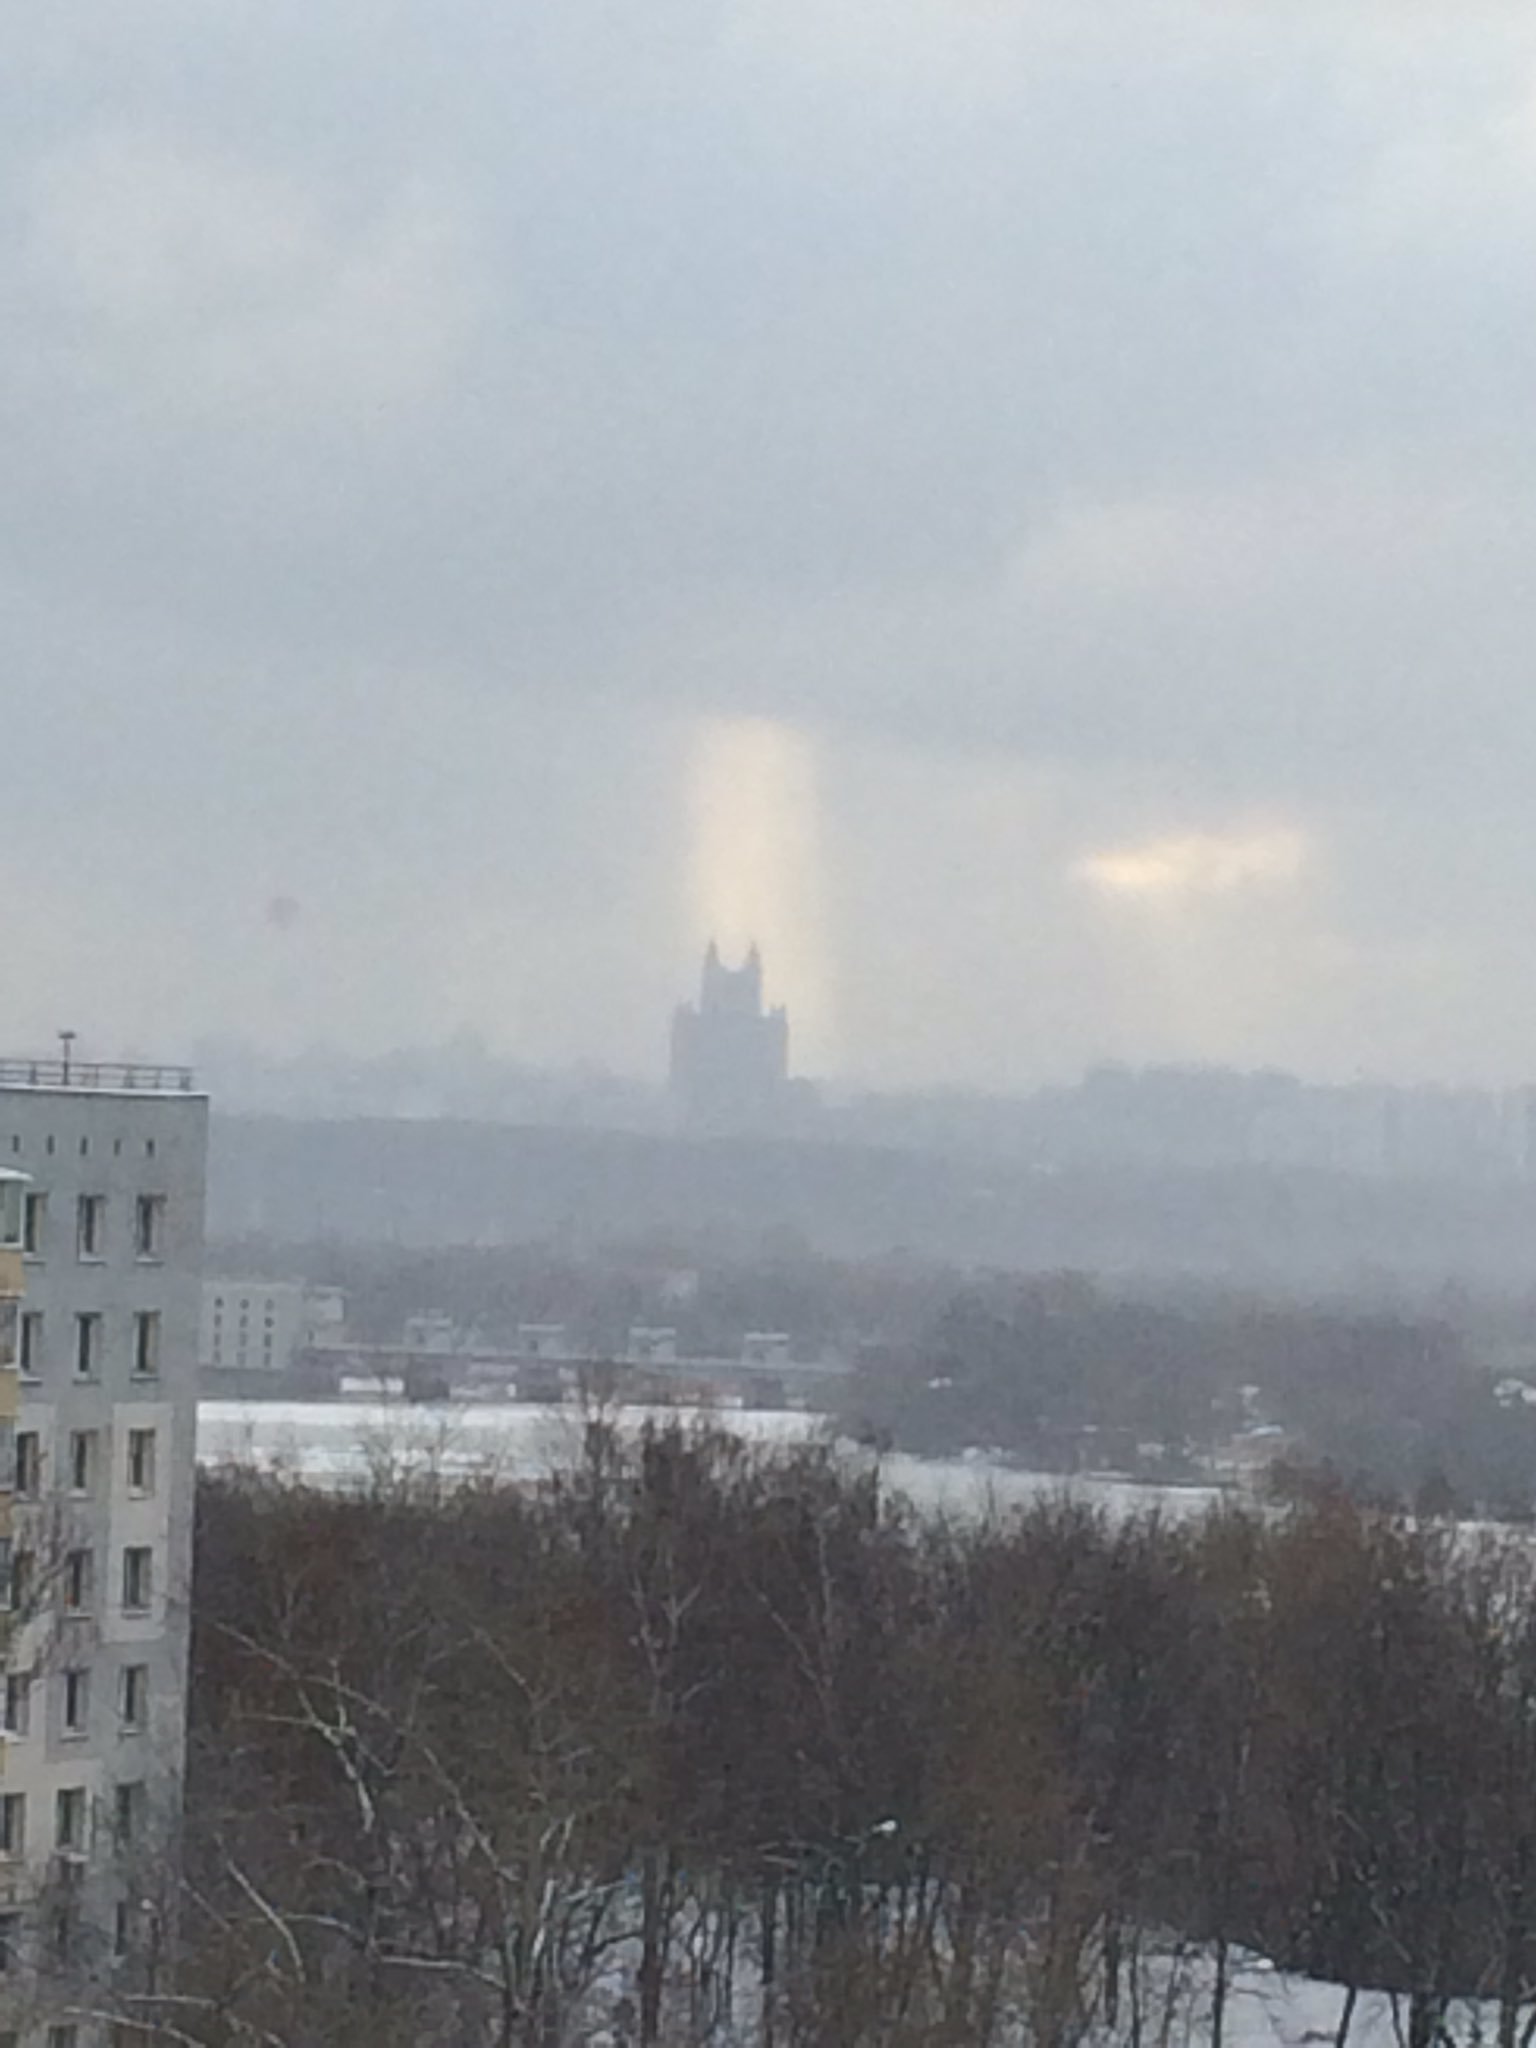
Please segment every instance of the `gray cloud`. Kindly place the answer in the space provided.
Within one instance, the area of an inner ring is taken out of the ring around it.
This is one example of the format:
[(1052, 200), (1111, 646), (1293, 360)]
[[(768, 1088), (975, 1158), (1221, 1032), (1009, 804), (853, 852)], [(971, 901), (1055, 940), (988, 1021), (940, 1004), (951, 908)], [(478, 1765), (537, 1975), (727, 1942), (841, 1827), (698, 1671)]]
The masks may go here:
[[(511, 1048), (654, 1065), (658, 1019), (695, 942), (685, 905), (688, 720), (766, 714), (817, 734), (841, 1026), (826, 1055), (881, 1075), (1027, 1080), (1095, 1048), (1518, 1072), (1535, 985), (1512, 959), (1529, 915), (1532, 561), (1529, 241), (1536, 218), (1536, 33), (1516, 8), (1113, 5), (1086, 21), (1057, 0), (801, 0), (486, 8), (107, 6), (26, 23), (0, 96), (0, 406), (10, 485), (0, 502), (12, 857), (33, 907), (11, 930), (30, 983), (14, 1028), (40, 1032), (66, 1002), (107, 1035), (336, 1032), (378, 1043), (473, 1022)], [(1296, 900), (1176, 945), (1086, 911), (1072, 873), (1086, 851), (1180, 832), (1238, 832), (1279, 817), (1316, 851)], [(248, 921), (279, 890), (309, 907), (286, 953)], [(879, 997), (896, 960), (913, 995), (898, 1026)]]

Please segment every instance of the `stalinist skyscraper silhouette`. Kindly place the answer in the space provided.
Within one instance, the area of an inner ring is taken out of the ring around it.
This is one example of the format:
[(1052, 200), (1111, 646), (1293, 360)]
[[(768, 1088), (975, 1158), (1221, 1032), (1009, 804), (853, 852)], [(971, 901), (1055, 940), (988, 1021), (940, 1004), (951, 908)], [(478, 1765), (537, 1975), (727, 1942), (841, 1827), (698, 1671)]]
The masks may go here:
[(755, 943), (740, 968), (725, 965), (713, 940), (705, 954), (698, 1002), (681, 1005), (674, 1014), (671, 1038), (670, 1088), (680, 1119), (686, 1127), (703, 1132), (762, 1131), (783, 1121), (788, 1101), (789, 1023), (784, 1008), (765, 1009), (763, 998), (763, 965)]

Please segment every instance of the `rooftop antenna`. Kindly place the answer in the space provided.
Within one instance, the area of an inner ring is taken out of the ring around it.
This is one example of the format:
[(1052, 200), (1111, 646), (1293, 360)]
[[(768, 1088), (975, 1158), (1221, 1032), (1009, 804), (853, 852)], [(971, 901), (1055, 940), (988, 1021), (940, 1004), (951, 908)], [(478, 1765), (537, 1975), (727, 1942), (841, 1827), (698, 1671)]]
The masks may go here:
[(58, 1032), (62, 1055), (62, 1083), (67, 1086), (71, 1080), (73, 1046), (78, 1035), (76, 1031), (65, 1029)]

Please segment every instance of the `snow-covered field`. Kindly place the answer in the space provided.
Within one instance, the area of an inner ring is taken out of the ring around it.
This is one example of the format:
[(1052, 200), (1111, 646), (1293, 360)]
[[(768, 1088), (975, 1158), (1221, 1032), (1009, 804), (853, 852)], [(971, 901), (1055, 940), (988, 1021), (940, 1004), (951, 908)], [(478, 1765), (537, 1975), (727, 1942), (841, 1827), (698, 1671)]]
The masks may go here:
[[(1232, 1958), (1222, 2036), (1223, 2048), (1333, 2048), (1345, 2012), (1346, 1994), (1340, 1986), (1283, 1974), (1260, 1957)], [(1141, 2039), (1159, 2048), (1208, 2048), (1214, 2036), (1211, 1995), (1215, 1968), (1208, 1954), (1184, 1954), (1177, 1959), (1148, 1957), (1142, 1986)], [(1406, 2001), (1395, 2002), (1388, 1994), (1369, 1992), (1359, 1994), (1346, 2031), (1347, 2048), (1405, 2048), (1408, 2025)], [(1441, 2048), (1486, 2048), (1497, 2039), (1497, 2008), (1490, 2003), (1454, 2001), (1446, 2011), (1440, 2036)], [(738, 2026), (717, 2036), (723, 2048), (760, 2042), (756, 1984), (747, 1984)], [(1130, 2017), (1123, 2007), (1119, 2026), (1089, 2022), (1080, 2038), (1082, 2048), (1123, 2048), (1130, 2035)], [(997, 2037), (1011, 2048), (1031, 2048), (1038, 2037), (1022, 2013)], [(619, 2048), (623, 2036), (598, 2022), (585, 2037), (589, 2048)]]
[[(1321, 2048), (1336, 2041), (1347, 1995), (1339, 1986), (1284, 1974), (1260, 1958), (1249, 1958), (1232, 1968), (1224, 2033), (1225, 2048)], [(1348, 2048), (1405, 2048), (1408, 2023), (1407, 2003), (1384, 1993), (1361, 1992), (1351, 2017), (1347, 2038)], [(1199, 1958), (1190, 1970), (1188, 1990), (1170, 2036), (1194, 2048), (1210, 2040), (1210, 1962)], [(1443, 2039), (1448, 2044), (1488, 2044), (1497, 2038), (1497, 2011), (1493, 2004), (1454, 2000), (1444, 2016)]]
[[(199, 1408), (198, 1453), (204, 1466), (248, 1465), (338, 1487), (365, 1484), (373, 1474), (408, 1471), (467, 1477), (490, 1475), (527, 1482), (572, 1463), (579, 1450), (582, 1424), (578, 1409), (507, 1403), (424, 1408), (401, 1402), (204, 1402)], [(883, 1461), (887, 1483), (922, 1507), (978, 1514), (1064, 1493), (1125, 1513), (1156, 1508), (1168, 1513), (1199, 1511), (1218, 1497), (1213, 1488), (1157, 1488), (1117, 1480), (1077, 1479), (1023, 1472), (989, 1461), (920, 1459), (893, 1454)], [(708, 1419), (751, 1440), (771, 1444), (818, 1438), (826, 1428), (822, 1417), (789, 1411), (709, 1410)], [(620, 1410), (621, 1420), (639, 1426), (647, 1411)], [(657, 1414), (689, 1416), (690, 1411), (665, 1410)], [(868, 1456), (850, 1446), (850, 1458)]]

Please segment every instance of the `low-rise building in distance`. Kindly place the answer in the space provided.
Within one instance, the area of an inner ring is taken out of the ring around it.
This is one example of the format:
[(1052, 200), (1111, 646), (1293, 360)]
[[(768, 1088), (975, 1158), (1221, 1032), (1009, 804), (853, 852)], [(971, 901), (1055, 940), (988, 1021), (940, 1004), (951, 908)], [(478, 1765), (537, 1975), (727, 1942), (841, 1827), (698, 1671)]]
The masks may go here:
[(262, 1281), (218, 1277), (207, 1279), (203, 1286), (199, 1360), (208, 1372), (259, 1372), (287, 1374), (300, 1354), (343, 1342), (346, 1330), (346, 1298), (338, 1288), (313, 1286), (299, 1281)]

